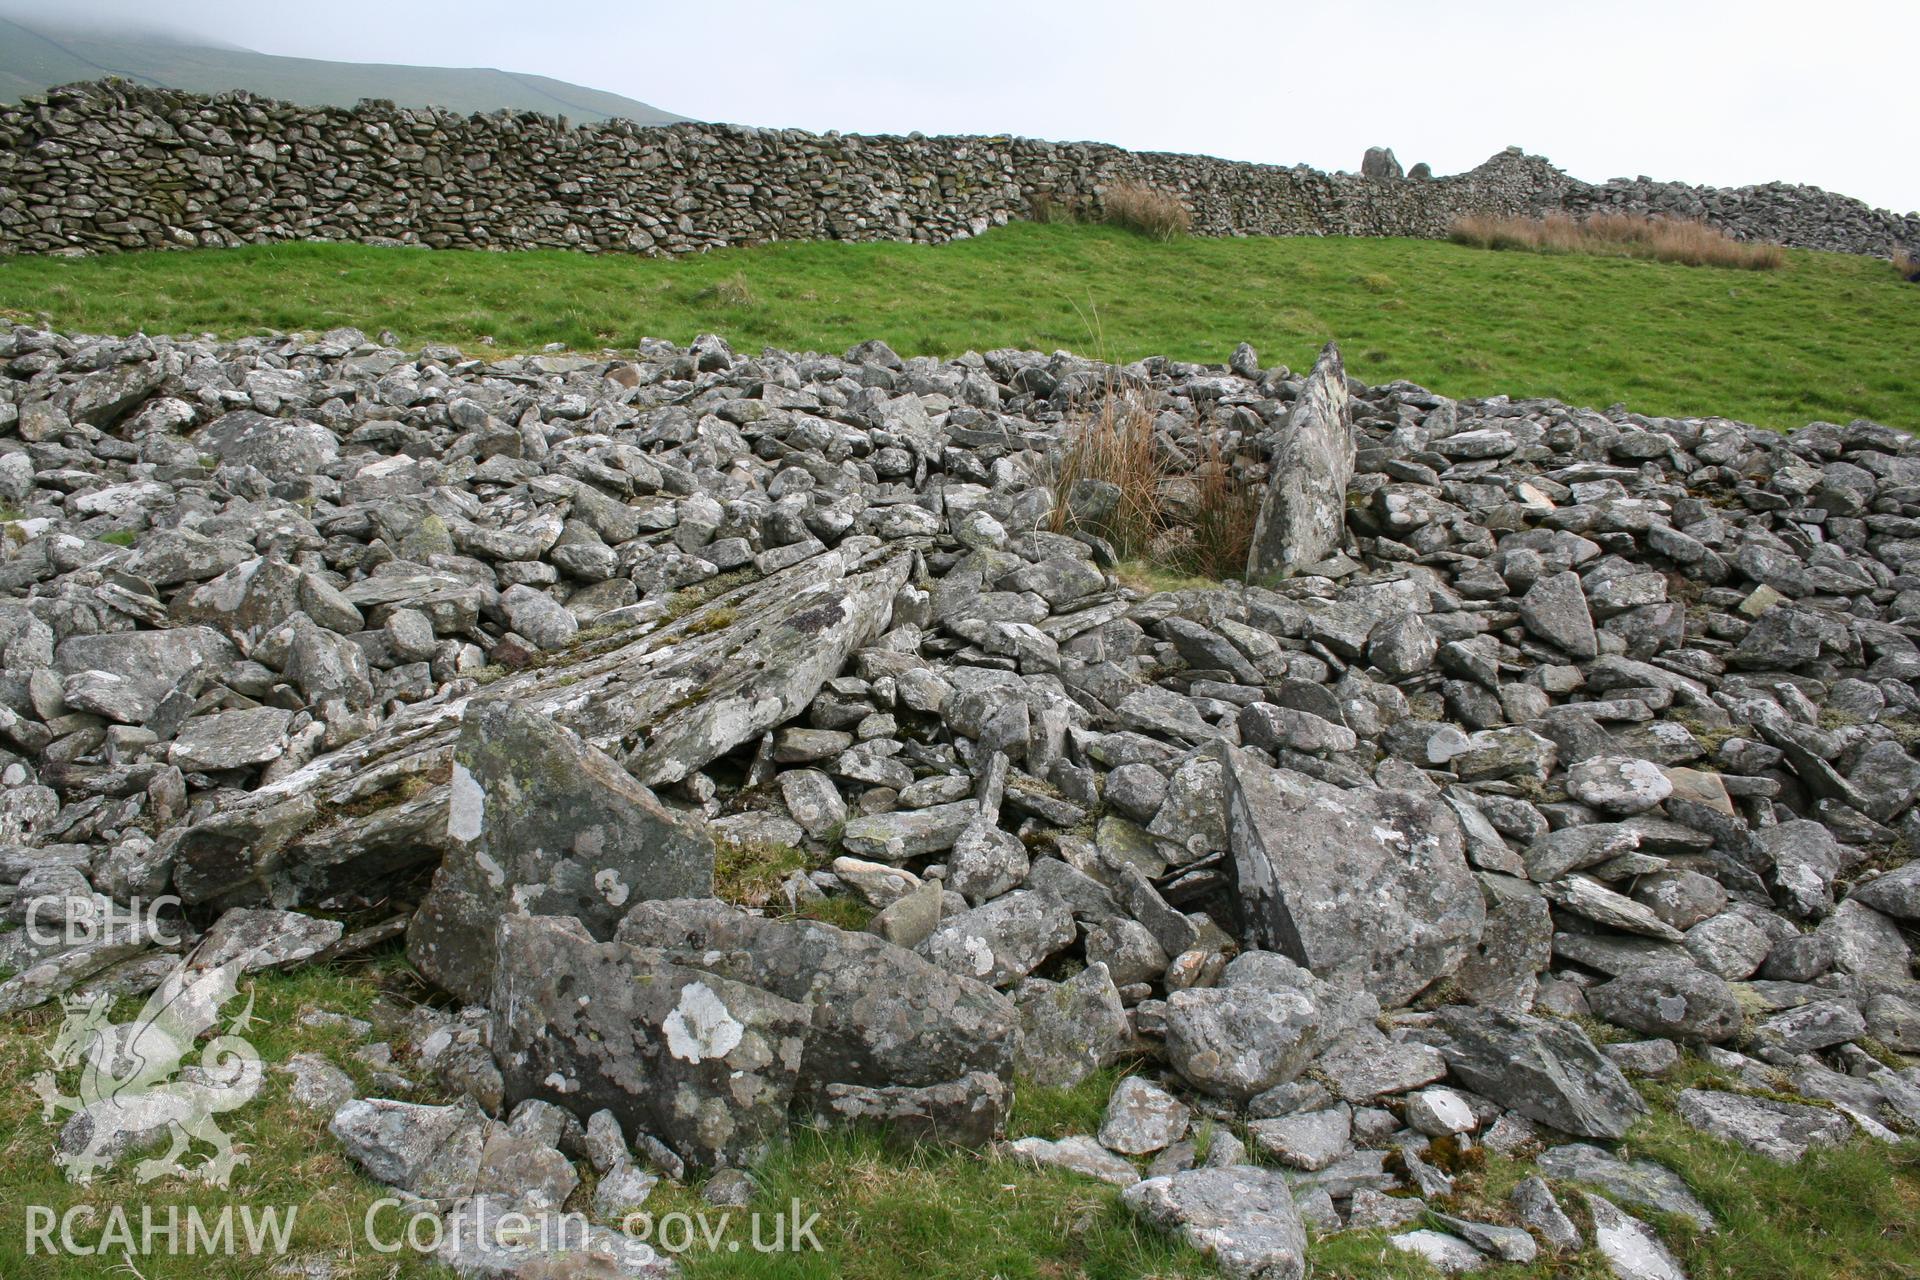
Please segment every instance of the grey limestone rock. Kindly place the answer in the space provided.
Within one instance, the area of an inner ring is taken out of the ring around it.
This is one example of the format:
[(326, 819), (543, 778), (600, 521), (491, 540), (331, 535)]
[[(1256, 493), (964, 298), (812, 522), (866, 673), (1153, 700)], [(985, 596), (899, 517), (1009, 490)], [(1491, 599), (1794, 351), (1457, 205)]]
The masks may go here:
[(1561, 1020), (1487, 1010), (1446, 1009), (1439, 1022), (1446, 1038), (1439, 1046), (1453, 1074), (1473, 1090), (1528, 1117), (1575, 1135), (1618, 1139), (1648, 1109), (1635, 1090), (1577, 1026)]
[(1264, 585), (1311, 570), (1338, 552), (1343, 533), (1347, 491), (1354, 469), (1355, 445), (1346, 376), (1337, 346), (1330, 342), (1321, 352), (1284, 425), (1274, 452), (1271, 481), (1262, 499), (1246, 570), (1247, 581)]
[(715, 852), (712, 839), (698, 822), (673, 814), (613, 760), (561, 725), (507, 700), (480, 700), (468, 704), (453, 761), (448, 814), (449, 851), (409, 930), (408, 958), (427, 977), (466, 1000), (481, 1000), (492, 986), (494, 933), (500, 915), (510, 911), (579, 919), (592, 936), (606, 941), (632, 904), (649, 899), (700, 896), (711, 892)]

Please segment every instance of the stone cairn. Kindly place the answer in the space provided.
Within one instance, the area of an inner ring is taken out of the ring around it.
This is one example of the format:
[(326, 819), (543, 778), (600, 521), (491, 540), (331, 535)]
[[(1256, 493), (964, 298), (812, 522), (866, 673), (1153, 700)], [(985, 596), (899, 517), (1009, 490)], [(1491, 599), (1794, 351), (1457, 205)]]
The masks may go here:
[[(595, 1170), (593, 1252), (618, 1274), (669, 1274), (673, 1265), (607, 1226), (661, 1180), (709, 1169), (714, 1199), (751, 1194), (747, 1172), (797, 1118), (860, 1121), (912, 1138), (1003, 1150), (1120, 1185), (1132, 1210), (1212, 1253), (1230, 1276), (1300, 1277), (1310, 1234), (1369, 1227), (1452, 1268), (1583, 1244), (1560, 1199), (1583, 1194), (1599, 1248), (1641, 1276), (1679, 1273), (1636, 1210), (1713, 1220), (1674, 1171), (1611, 1151), (1648, 1107), (1630, 1080), (1673, 1071), (1685, 1047), (1738, 1084), (1679, 1093), (1683, 1121), (1779, 1161), (1920, 1126), (1920, 990), (1912, 971), (1920, 828), (1920, 451), (1907, 433), (1863, 421), (1790, 432), (1356, 382), (1330, 347), (1303, 377), (1240, 348), (1223, 366), (1008, 351), (905, 361), (877, 341), (836, 356), (648, 343), (629, 355), (469, 359), (444, 346), (409, 353), (353, 330), (229, 341), (80, 337), (12, 327), (0, 339), (0, 904), (43, 928), (0, 932), (0, 1009), (153, 988), (191, 952), (284, 968), (394, 943), (456, 1004), (391, 1013), (362, 1052), (388, 1097), (365, 1097), (324, 1057), (275, 1064), (371, 1177), (440, 1206), (462, 1274), (548, 1274), (535, 1246), (486, 1232), (500, 1208), (555, 1209)], [(1204, 429), (1263, 497), (1246, 583), (1147, 593), (1120, 585), (1111, 548), (1053, 493), (1060, 452), (1090, 403), (1116, 385), (1144, 399), (1164, 458), (1198, 458)], [(1097, 1134), (1005, 1139), (1015, 1089), (1071, 1085), (1130, 1062)], [(1453, 1156), (1475, 1145), (1537, 1162), (1502, 1223), (1441, 1215)], [(787, 879), (741, 906), (716, 856), (798, 850)], [(48, 920), (113, 906), (122, 922), (77, 945), (46, 941)], [(167, 930), (128, 907), (169, 893), (186, 905)], [(427, 1081), (459, 1102), (407, 1101)]]

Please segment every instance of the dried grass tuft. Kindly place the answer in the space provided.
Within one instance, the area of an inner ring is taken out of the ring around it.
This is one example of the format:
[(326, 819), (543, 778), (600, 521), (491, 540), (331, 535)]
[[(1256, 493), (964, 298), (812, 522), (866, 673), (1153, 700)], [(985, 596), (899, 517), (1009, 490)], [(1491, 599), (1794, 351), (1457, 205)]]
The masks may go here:
[(1169, 240), (1189, 233), (1192, 228), (1192, 214), (1175, 194), (1143, 183), (1129, 182), (1114, 185), (1105, 191), (1102, 200), (1106, 223), (1125, 227), (1158, 240)]
[(1719, 229), (1697, 221), (1621, 213), (1597, 213), (1583, 220), (1562, 213), (1533, 219), (1472, 214), (1454, 221), (1449, 236), (1456, 243), (1487, 249), (1632, 257), (1698, 266), (1712, 266), (1748, 270), (1774, 270), (1786, 264), (1785, 250), (1776, 244), (1735, 240)]

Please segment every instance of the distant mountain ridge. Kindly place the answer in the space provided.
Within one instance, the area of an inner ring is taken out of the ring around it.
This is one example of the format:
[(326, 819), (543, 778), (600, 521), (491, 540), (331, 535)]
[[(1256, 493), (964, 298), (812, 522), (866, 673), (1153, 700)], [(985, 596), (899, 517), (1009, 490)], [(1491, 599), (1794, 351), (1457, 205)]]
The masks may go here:
[(281, 56), (151, 34), (76, 30), (0, 16), (0, 103), (13, 102), (60, 84), (117, 76), (139, 83), (211, 94), (238, 89), (306, 105), (351, 106), (361, 98), (387, 99), (403, 106), (435, 106), (467, 114), (504, 109), (558, 115), (583, 123), (618, 117), (644, 124), (668, 124), (688, 119), (640, 101), (542, 76), (484, 68), (447, 68), (331, 61)]

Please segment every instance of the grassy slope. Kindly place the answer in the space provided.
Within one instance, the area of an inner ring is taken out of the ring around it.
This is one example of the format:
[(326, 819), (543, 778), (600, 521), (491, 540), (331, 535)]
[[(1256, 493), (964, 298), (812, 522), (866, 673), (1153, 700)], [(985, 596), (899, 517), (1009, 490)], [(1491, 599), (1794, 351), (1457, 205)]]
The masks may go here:
[(1303, 366), (1326, 337), (1339, 338), (1356, 375), (1371, 380), (1406, 377), (1453, 395), (1547, 395), (1600, 407), (1620, 400), (1645, 413), (1731, 416), (1780, 428), (1863, 416), (1920, 430), (1920, 293), (1874, 259), (1794, 252), (1785, 270), (1755, 273), (1627, 260), (1489, 252), (1443, 243), (1392, 239), (1194, 239), (1164, 244), (1101, 227), (1020, 224), (945, 246), (821, 243), (770, 245), (675, 261), (562, 253), (459, 253), (305, 244), (214, 252), (141, 254), (83, 260), (0, 259), (0, 308), (43, 313), (68, 330), (238, 333), (346, 325), (395, 331), (403, 343), (496, 341), (501, 348), (630, 346), (643, 335), (685, 340), (702, 331), (722, 332), (739, 347), (836, 350), (879, 336), (906, 354), (948, 354), (1003, 346), (1219, 361), (1245, 339), (1268, 361)]
[[(935, 1150), (905, 1151), (862, 1132), (800, 1130), (791, 1146), (757, 1171), (763, 1188), (754, 1208), (771, 1218), (797, 1200), (803, 1217), (817, 1213), (821, 1253), (696, 1253), (685, 1258), (690, 1280), (725, 1277), (886, 1280), (1047, 1280), (1067, 1276), (1201, 1280), (1216, 1273), (1194, 1253), (1134, 1222), (1110, 1187), (1067, 1174), (1036, 1171), (1001, 1158)], [(230, 1191), (188, 1188), (175, 1180), (138, 1187), (126, 1161), (88, 1188), (69, 1186), (48, 1160), (56, 1130), (42, 1123), (28, 1086), (58, 1025), (57, 1005), (0, 1021), (0, 1276), (84, 1280), (106, 1273), (119, 1259), (25, 1256), (25, 1206), (177, 1206), (300, 1205), (293, 1255), (332, 1262), (337, 1280), (450, 1275), (411, 1254), (377, 1255), (360, 1242), (361, 1216), (383, 1192), (346, 1162), (320, 1117), (292, 1107), (284, 1076), (272, 1073), (260, 1098), (221, 1121), (253, 1156)], [(1691, 1058), (1680, 1080), (1644, 1087), (1657, 1112), (1629, 1137), (1622, 1154), (1649, 1155), (1682, 1172), (1723, 1224), (1719, 1233), (1703, 1237), (1676, 1220), (1661, 1224), (1695, 1280), (1920, 1280), (1920, 1143), (1892, 1150), (1858, 1142), (1787, 1169), (1688, 1130), (1664, 1106), (1679, 1084), (1730, 1085)], [(368, 1083), (344, 1033), (299, 1027), (298, 1011), (316, 1006), (364, 1016), (378, 993), (417, 993), (396, 951), (372, 964), (259, 977), (252, 1041), (270, 1064), (299, 1051), (322, 1051)], [(1096, 1131), (1108, 1093), (1126, 1069), (1114, 1067), (1075, 1090), (1020, 1090), (1009, 1132), (1053, 1137)], [(1381, 1233), (1361, 1231), (1314, 1244), (1311, 1273), (1322, 1280), (1416, 1280), (1434, 1273), (1384, 1245)], [(1484, 1220), (1510, 1220), (1505, 1198), (1525, 1167), (1499, 1158), (1458, 1164), (1455, 1211)], [(134, 1259), (144, 1280), (249, 1280), (274, 1274), (270, 1259), (155, 1256)], [(1501, 1280), (1605, 1280), (1605, 1265), (1593, 1252), (1485, 1273)], [(696, 1188), (661, 1187), (646, 1206), (656, 1216), (701, 1209)], [(737, 1210), (727, 1239), (750, 1239)], [(84, 1243), (99, 1232), (83, 1223), (76, 1232)]]

